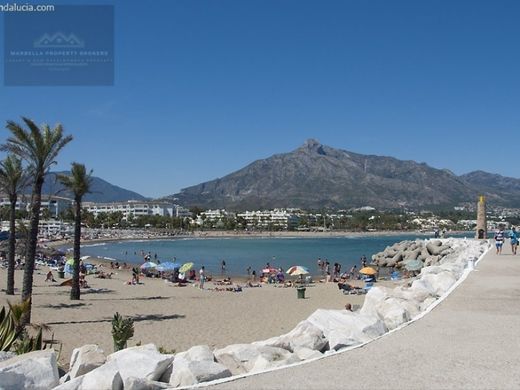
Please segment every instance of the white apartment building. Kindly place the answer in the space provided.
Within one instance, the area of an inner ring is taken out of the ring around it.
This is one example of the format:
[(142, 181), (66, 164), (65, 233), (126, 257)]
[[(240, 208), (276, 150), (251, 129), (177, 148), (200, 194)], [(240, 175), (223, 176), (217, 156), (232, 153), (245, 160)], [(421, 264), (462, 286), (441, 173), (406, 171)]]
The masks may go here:
[(121, 212), (125, 221), (131, 215), (136, 218), (137, 217), (150, 215), (171, 216), (177, 216), (185, 212), (182, 208), (179, 212), (178, 207), (180, 206), (164, 202), (151, 202), (130, 200), (125, 202), (100, 203), (88, 202), (84, 202), (83, 206), (90, 212), (96, 216), (101, 213), (108, 213)]
[(247, 223), (248, 227), (255, 227), (268, 228), (269, 226), (278, 227), (286, 229), (292, 228), (297, 226), (299, 221), (299, 215), (291, 213), (284, 209), (273, 209), (275, 210), (253, 211), (246, 211), (242, 213), (238, 213), (237, 216), (245, 219)]
[[(74, 200), (69, 198), (51, 195), (42, 195), (41, 206), (41, 210), (47, 209), (49, 212), (49, 216), (53, 218), (58, 218), (59, 214), (63, 211), (72, 207)], [(31, 195), (20, 195), (17, 202), (16, 207), (17, 210), (25, 210), (30, 211)], [(4, 194), (0, 194), (0, 207), (5, 206), (10, 206), (10, 202), (8, 196)]]

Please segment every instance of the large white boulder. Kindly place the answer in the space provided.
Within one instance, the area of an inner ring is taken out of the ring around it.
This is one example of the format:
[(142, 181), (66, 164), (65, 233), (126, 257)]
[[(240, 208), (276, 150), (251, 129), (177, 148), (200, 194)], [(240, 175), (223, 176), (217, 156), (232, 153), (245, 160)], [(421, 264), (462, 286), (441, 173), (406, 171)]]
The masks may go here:
[(45, 390), (50, 389), (58, 385), (59, 381), (59, 377), (55, 352), (51, 349), (36, 351), (16, 356), (0, 362), (0, 388), (5, 389), (20, 390), (24, 389)]
[(130, 377), (125, 380), (124, 385), (124, 390), (154, 390), (171, 389), (170, 385), (166, 383), (156, 381), (152, 381), (147, 379), (132, 377)]
[(383, 287), (376, 286), (371, 288), (366, 295), (362, 308), (360, 310), (361, 315), (373, 316), (378, 316), (377, 310), (377, 306), (387, 298), (391, 294), (391, 290)]
[(175, 360), (180, 359), (185, 359), (189, 361), (215, 361), (215, 358), (209, 346), (205, 345), (199, 345), (195, 346), (184, 352), (181, 352), (175, 355)]
[(149, 379), (137, 378), (132, 376), (125, 379), (125, 390), (154, 390), (171, 389), (171, 386), (167, 383), (152, 381)]
[(231, 376), (231, 372), (228, 368), (221, 364), (210, 360), (190, 361), (182, 358), (178, 359), (176, 358), (172, 365), (172, 373), (169, 382), (170, 386), (176, 387), (181, 386), (190, 386), (198, 383), (210, 381)]
[(356, 312), (352, 312), (344, 310), (330, 310), (318, 309), (306, 320), (321, 330), (328, 341), (329, 349), (334, 350), (366, 342), (385, 333), (386, 329), (383, 323), (377, 316), (371, 315), (364, 315)]
[(421, 277), (421, 280), (424, 284), (428, 290), (438, 297), (443, 295), (455, 284), (456, 280), (455, 276), (450, 272), (445, 271), (437, 274), (427, 274)]
[(124, 349), (108, 356), (106, 363), (84, 375), (78, 377), (59, 386), (58, 390), (72, 389), (83, 390), (122, 389), (124, 381), (130, 377), (135, 377), (153, 380), (159, 379), (169, 366), (173, 360), (173, 355), (164, 355), (159, 352), (154, 344), (148, 344), (146, 345)]
[(303, 320), (293, 330), (288, 333), (281, 336), (258, 342), (252, 343), (255, 345), (262, 345), (282, 348), (292, 352), (297, 348), (305, 348), (317, 351), (323, 351), (327, 345), (327, 341), (322, 330), (318, 327), (307, 320)]
[(74, 349), (71, 356), (70, 363), (69, 377), (72, 379), (85, 374), (100, 366), (105, 363), (106, 359), (103, 350), (96, 345), (92, 344), (89, 345), (85, 345), (79, 348)]
[(324, 356), (321, 352), (307, 348), (303, 347), (297, 347), (294, 349), (294, 353), (301, 361), (305, 360), (317, 358)]
[(412, 316), (407, 307), (411, 308), (412, 306), (416, 315), (418, 312), (418, 308), (414, 306), (405, 300), (401, 300), (393, 297), (390, 297), (378, 305), (378, 311), (379, 315), (383, 320), (386, 327), (390, 330), (394, 329), (406, 322), (411, 321)]
[(123, 390), (123, 380), (119, 372), (115, 369), (114, 365), (109, 365), (107, 363), (99, 367), (84, 375), (77, 377), (58, 386), (53, 390), (89, 390), (93, 389), (100, 390)]
[(214, 354), (218, 362), (229, 368), (232, 374), (235, 375), (251, 372), (263, 371), (272, 368), (291, 364), (300, 361), (298, 357), (285, 349), (276, 347), (246, 344), (234, 344), (221, 349), (214, 350)]
[(170, 386), (188, 386), (231, 376), (231, 373), (228, 368), (216, 362), (213, 353), (207, 345), (199, 345), (191, 348), (187, 351), (176, 354), (171, 367), (171, 373), (168, 379)]

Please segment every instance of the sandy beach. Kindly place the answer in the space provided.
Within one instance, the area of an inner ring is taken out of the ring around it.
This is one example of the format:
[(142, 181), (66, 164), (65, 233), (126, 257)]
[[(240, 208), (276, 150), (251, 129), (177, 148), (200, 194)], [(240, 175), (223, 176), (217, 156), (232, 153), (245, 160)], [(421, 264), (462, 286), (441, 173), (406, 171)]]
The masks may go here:
[[(207, 282), (204, 291), (193, 286), (177, 287), (160, 279), (142, 278), (140, 285), (128, 285), (124, 283), (131, 277), (129, 270), (117, 270), (111, 279), (99, 279), (92, 275), (86, 277), (91, 289), (83, 290), (80, 302), (69, 300), (70, 287), (59, 287), (57, 283), (45, 283), (46, 266), (35, 272), (34, 281), (32, 322), (48, 324), (51, 328), (55, 338), (63, 345), (60, 360), (61, 365), (67, 366), (73, 348), (90, 343), (99, 344), (108, 354), (113, 351), (110, 322), (115, 312), (135, 318), (135, 334), (129, 343), (129, 347), (140, 343), (154, 343), (166, 350), (179, 352), (196, 345), (206, 344), (212, 347), (222, 347), (235, 343), (246, 343), (262, 340), (288, 332), (299, 322), (307, 317), (318, 308), (343, 309), (346, 303), (362, 305), (364, 295), (343, 295), (335, 283), (317, 283), (307, 288), (306, 299), (297, 299), (296, 288), (286, 288), (269, 285), (253, 288), (243, 288), (243, 292), (215, 291), (213, 283)], [(6, 305), (6, 300), (17, 301), (21, 295), (19, 289), (16, 296), (10, 297), (2, 293), (0, 297), (0, 305)], [(0, 269), (0, 287), (5, 290), (6, 278), (6, 269)], [(23, 271), (16, 271), (16, 287), (21, 290)], [(352, 283), (360, 285), (359, 280)]]

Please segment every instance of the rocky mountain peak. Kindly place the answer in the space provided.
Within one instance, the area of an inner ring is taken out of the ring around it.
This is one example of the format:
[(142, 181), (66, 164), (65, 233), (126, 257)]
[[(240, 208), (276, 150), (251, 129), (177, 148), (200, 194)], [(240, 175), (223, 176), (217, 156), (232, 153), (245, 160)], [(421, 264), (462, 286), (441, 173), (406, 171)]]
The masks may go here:
[(326, 155), (326, 152), (323, 145), (317, 140), (312, 138), (309, 139), (308, 138), (300, 149), (301, 150), (305, 152), (317, 153), (318, 154), (322, 155)]

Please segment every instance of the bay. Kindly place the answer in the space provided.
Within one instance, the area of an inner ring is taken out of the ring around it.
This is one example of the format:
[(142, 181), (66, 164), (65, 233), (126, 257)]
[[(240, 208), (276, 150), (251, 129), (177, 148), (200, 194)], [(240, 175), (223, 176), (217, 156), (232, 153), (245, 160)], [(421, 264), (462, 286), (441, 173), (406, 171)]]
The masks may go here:
[(360, 266), (360, 259), (364, 254), (370, 263), (372, 255), (399, 241), (430, 237), (420, 233), (412, 234), (395, 235), (334, 237), (313, 238), (289, 237), (271, 238), (187, 238), (164, 240), (132, 241), (124, 241), (82, 246), (80, 254), (111, 259), (115, 261), (137, 264), (143, 263), (143, 255), (150, 254), (153, 262), (156, 255), (158, 260), (162, 262), (175, 260), (179, 263), (193, 262), (196, 269), (204, 265), (208, 274), (219, 275), (221, 271), (221, 261), (226, 261), (226, 275), (245, 275), (248, 266), (259, 274), (269, 261), (271, 266), (281, 267), (285, 270), (294, 265), (301, 265), (309, 268), (312, 274), (319, 274), (317, 264), (318, 258), (329, 261), (332, 265), (337, 262), (342, 265), (342, 271), (348, 271), (354, 265)]

